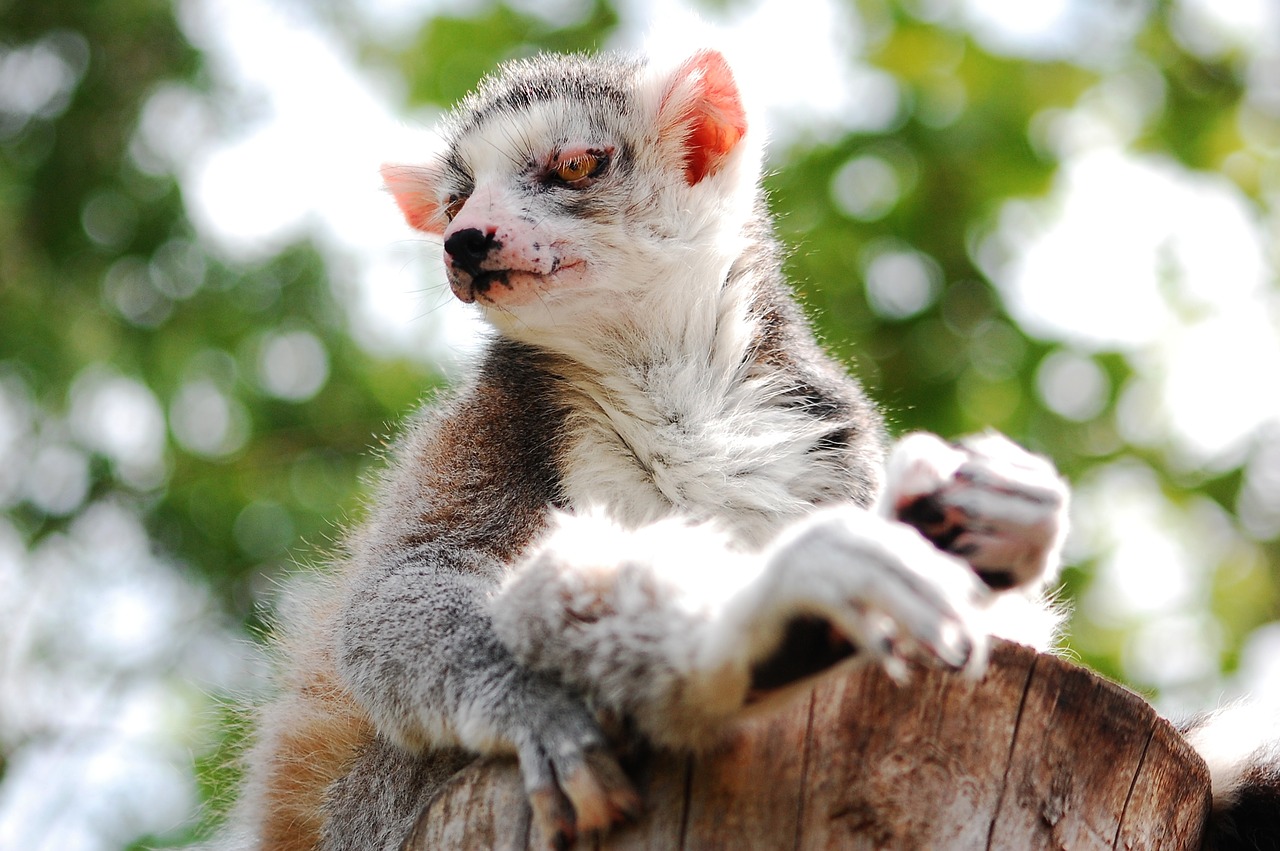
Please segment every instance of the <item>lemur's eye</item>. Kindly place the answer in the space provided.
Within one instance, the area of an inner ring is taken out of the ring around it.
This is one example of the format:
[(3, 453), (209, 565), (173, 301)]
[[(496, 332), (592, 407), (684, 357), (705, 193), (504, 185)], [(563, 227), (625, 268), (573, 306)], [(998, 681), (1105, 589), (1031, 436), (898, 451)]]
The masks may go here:
[(598, 158), (593, 154), (585, 153), (561, 163), (556, 167), (556, 174), (559, 178), (567, 183), (572, 183), (588, 177), (598, 168)]
[(444, 208), (444, 214), (447, 220), (451, 222), (458, 214), (467, 200), (467, 196), (455, 195), (450, 195), (447, 203)]
[(607, 151), (584, 151), (561, 158), (552, 168), (551, 173), (556, 181), (574, 188), (583, 188), (592, 179), (600, 176), (608, 166), (609, 158)]

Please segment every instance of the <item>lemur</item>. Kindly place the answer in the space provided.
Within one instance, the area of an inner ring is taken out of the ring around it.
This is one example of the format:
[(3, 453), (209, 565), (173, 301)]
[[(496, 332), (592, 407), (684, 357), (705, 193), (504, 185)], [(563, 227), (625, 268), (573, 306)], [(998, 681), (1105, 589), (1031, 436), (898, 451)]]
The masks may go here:
[(241, 847), (257, 849), (397, 849), (442, 780), (477, 754), (515, 754), (540, 836), (559, 848), (637, 814), (641, 802), (611, 749), (604, 723), (617, 718), (659, 747), (707, 749), (740, 717), (764, 710), (839, 660), (864, 660), (899, 676), (912, 664), (979, 671), (994, 635), (1048, 648), (1058, 620), (1044, 593), (1055, 577), (1066, 525), (1067, 488), (1050, 464), (992, 433), (953, 444), (914, 434), (889, 447), (880, 415), (855, 380), (821, 350), (788, 288), (761, 186), (762, 139), (725, 56), (705, 48), (666, 64), (629, 56), (545, 56), (506, 64), (461, 102), (442, 126), (443, 149), (422, 164), (384, 166), (384, 181), (411, 227), (442, 240), (447, 281), (457, 299), (476, 306), (493, 330), (468, 385), (422, 412), (400, 442), (363, 527), (351, 538), (335, 578), (287, 632), (282, 695), (262, 713), (239, 818)]

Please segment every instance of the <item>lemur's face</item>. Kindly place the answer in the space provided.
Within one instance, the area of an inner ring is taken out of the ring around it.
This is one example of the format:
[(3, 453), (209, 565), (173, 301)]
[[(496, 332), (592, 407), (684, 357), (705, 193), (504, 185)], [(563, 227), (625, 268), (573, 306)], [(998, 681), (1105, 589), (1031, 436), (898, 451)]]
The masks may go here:
[[(600, 196), (617, 194), (616, 187), (600, 186), (602, 180), (617, 184), (617, 145), (601, 142), (565, 147), (550, 145), (543, 156), (527, 158), (524, 169), (513, 175), (500, 171), (493, 179), (477, 183), (477, 188), (467, 195), (454, 195), (449, 206), (455, 211), (443, 235), (447, 276), (453, 293), (464, 302), (480, 301), (507, 308), (524, 305), (540, 296), (553, 296), (576, 287), (591, 277), (589, 263), (593, 266), (590, 220), (582, 221), (584, 208), (599, 206)], [(607, 214), (601, 222), (606, 232), (622, 224)]]
[(495, 113), (482, 119), (455, 141), (439, 184), (446, 223), (443, 230), (445, 273), (453, 293), (461, 300), (509, 311), (532, 306), (548, 310), (605, 278), (623, 252), (621, 244), (632, 227), (626, 212), (635, 206), (636, 173), (633, 145), (617, 117), (560, 99)]
[(383, 176), (412, 227), (443, 237), (446, 276), (453, 293), (463, 302), (479, 304), (500, 328), (514, 317), (523, 330), (561, 325), (598, 309), (603, 297), (616, 312), (617, 303), (672, 278), (672, 270), (690, 266), (683, 254), (706, 254), (723, 228), (720, 213), (737, 190), (735, 180), (707, 180), (727, 170), (746, 130), (745, 114), (731, 72), (720, 54), (704, 50), (687, 59), (674, 73), (656, 79), (641, 66), (607, 59), (549, 60), (506, 68), (461, 105), (447, 130), (448, 148), (437, 160), (421, 166), (384, 166)]

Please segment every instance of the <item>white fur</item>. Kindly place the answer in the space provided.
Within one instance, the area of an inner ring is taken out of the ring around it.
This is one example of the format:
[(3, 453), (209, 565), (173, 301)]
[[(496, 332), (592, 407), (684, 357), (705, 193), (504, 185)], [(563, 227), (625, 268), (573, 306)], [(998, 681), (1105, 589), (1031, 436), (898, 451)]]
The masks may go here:
[(729, 717), (742, 707), (748, 683), (747, 656), (740, 651), (712, 657), (702, 651), (734, 588), (750, 583), (758, 567), (751, 559), (731, 553), (725, 537), (711, 526), (670, 519), (632, 530), (621, 527), (598, 511), (577, 515), (558, 515), (547, 538), (512, 575), (491, 604), (496, 633), (527, 666), (557, 672), (573, 685), (588, 686), (599, 701), (632, 714), (643, 730), (657, 742), (698, 748), (715, 740)]
[(574, 505), (607, 505), (619, 521), (633, 527), (666, 515), (676, 507), (691, 520), (717, 519), (733, 531), (740, 546), (757, 547), (780, 530), (780, 524), (813, 508), (803, 494), (822, 483), (803, 480), (816, 472), (806, 453), (825, 426), (820, 422), (770, 403), (783, 388), (770, 379), (746, 376), (744, 319), (727, 293), (723, 298), (727, 310), (702, 341), (693, 330), (669, 352), (654, 352), (651, 362), (605, 364), (605, 357), (596, 356), (597, 370), (569, 373), (570, 382), (583, 403), (576, 406), (572, 424), (578, 437), (567, 458), (564, 490)]
[(1246, 778), (1249, 769), (1258, 765), (1275, 765), (1280, 762), (1280, 707), (1249, 701), (1239, 701), (1220, 708), (1202, 720), (1186, 733), (1186, 739), (1205, 761), (1210, 773), (1215, 811), (1225, 809), (1234, 803)]

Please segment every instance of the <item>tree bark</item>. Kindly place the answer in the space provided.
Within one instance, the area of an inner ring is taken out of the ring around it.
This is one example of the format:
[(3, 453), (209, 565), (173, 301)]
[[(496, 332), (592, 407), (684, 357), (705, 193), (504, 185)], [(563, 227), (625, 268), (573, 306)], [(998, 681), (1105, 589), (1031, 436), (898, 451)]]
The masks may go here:
[[(1062, 659), (1003, 642), (995, 648), (986, 676), (976, 681), (946, 671), (918, 671), (902, 686), (874, 666), (840, 667), (820, 677), (814, 689), (767, 718), (744, 722), (720, 751), (698, 758), (657, 752), (641, 759), (632, 772), (648, 806), (646, 816), (601, 838), (583, 838), (575, 847), (626, 851), (682, 849), (1092, 849), (1198, 849), (1210, 805), (1207, 768), (1174, 729), (1138, 695)], [(547, 846), (532, 826), (515, 763), (493, 759), (475, 762), (452, 779), (423, 814), (405, 851), (448, 849), (541, 849)]]

